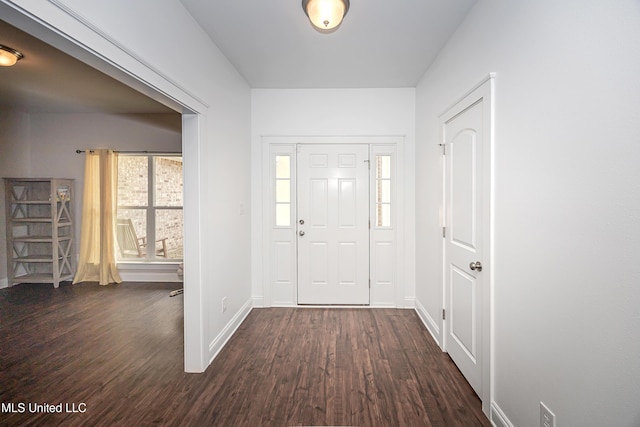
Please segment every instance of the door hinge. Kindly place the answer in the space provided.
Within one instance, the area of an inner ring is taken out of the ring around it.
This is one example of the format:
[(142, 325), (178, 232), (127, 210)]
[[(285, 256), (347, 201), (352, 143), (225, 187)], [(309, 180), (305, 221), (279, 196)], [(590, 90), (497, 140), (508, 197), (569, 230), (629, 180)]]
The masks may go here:
[(442, 149), (442, 155), (446, 155), (446, 144), (439, 144)]
[(444, 320), (446, 319), (445, 310), (444, 308), (442, 311), (442, 319)]
[(369, 279), (369, 290), (371, 287), (371, 279)]
[(446, 227), (442, 227), (442, 237), (445, 238), (446, 236)]
[(363, 161), (366, 162), (368, 166), (369, 171), (371, 168), (371, 163), (369, 159), (367, 159)]

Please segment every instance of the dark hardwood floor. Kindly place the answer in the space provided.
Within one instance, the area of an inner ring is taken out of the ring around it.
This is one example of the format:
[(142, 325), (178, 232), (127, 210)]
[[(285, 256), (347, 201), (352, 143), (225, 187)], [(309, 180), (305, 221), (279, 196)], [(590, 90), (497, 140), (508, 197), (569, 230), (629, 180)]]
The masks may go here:
[[(63, 285), (56, 290), (50, 285), (20, 285), (0, 291), (0, 404), (0, 425), (130, 426), (137, 425), (238, 426), (486, 426), (491, 425), (481, 411), (479, 400), (447, 355), (441, 352), (413, 310), (371, 309), (270, 308), (254, 309), (204, 374), (183, 373), (183, 297), (167, 297), (176, 284), (126, 283), (102, 288), (96, 284)], [(63, 413), (30, 412), (35, 404), (62, 405)]]

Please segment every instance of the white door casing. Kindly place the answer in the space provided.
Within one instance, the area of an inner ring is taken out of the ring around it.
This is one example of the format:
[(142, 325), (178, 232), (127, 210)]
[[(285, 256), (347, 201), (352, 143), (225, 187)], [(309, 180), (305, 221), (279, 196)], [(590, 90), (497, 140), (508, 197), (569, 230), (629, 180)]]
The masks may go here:
[(369, 284), (369, 149), (367, 145), (335, 145), (331, 144), (311, 145), (299, 144), (297, 148), (297, 205), (298, 279), (298, 304), (318, 304), (365, 305), (370, 303)]
[[(254, 267), (261, 278), (261, 285), (254, 289), (254, 307), (293, 306), (298, 305), (298, 217), (296, 210), (297, 180), (297, 146), (302, 145), (360, 145), (368, 147), (371, 161), (369, 199), (369, 214), (371, 219), (369, 276), (371, 280), (369, 303), (371, 307), (413, 307), (413, 299), (408, 297), (409, 287), (404, 285), (403, 279), (406, 274), (404, 239), (404, 178), (403, 174), (404, 138), (400, 136), (262, 136), (262, 167), (261, 209), (254, 210), (257, 216), (255, 225), (261, 236), (259, 247), (253, 248), (260, 254)], [(376, 191), (377, 187), (375, 162), (378, 156), (389, 157), (391, 162), (390, 173), (391, 189), (390, 223), (381, 226), (376, 223)], [(287, 198), (279, 196), (277, 188), (291, 191), (290, 217), (287, 211)], [(279, 160), (287, 160), (289, 171), (285, 173)], [(291, 177), (288, 187), (286, 178)]]
[(445, 161), (445, 190), (444, 285), (444, 306), (446, 315), (444, 321), (443, 348), (451, 357), (483, 402), (483, 409), (488, 415), (490, 402), (491, 337), (492, 217), (491, 200), (492, 82), (490, 77), (441, 116)]

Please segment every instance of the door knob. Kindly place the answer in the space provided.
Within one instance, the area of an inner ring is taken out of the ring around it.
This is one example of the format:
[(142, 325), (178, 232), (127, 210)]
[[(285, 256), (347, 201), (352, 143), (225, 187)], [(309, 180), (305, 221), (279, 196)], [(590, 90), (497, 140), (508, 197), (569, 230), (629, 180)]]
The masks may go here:
[(473, 262), (470, 263), (469, 267), (472, 271), (477, 270), (478, 272), (482, 271), (482, 265), (480, 261), (476, 261), (475, 263)]
[(303, 231), (299, 231), (299, 236), (301, 236), (301, 237), (305, 235), (305, 232)]
[(304, 225), (305, 221), (302, 219), (300, 219), (299, 222), (300, 225)]

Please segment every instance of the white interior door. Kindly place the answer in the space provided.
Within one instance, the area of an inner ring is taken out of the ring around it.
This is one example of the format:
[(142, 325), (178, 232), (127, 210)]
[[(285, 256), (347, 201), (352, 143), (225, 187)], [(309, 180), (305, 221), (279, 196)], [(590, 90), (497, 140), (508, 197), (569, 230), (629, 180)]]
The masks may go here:
[(299, 144), (297, 151), (297, 209), (298, 269), (298, 304), (369, 304), (369, 158), (367, 145), (313, 145)]
[(445, 256), (445, 284), (446, 322), (445, 349), (459, 368), (478, 395), (482, 397), (483, 341), (482, 325), (483, 313), (483, 274), (482, 269), (483, 255), (483, 108), (483, 99), (459, 111), (444, 123), (445, 163), (446, 176), (445, 195), (446, 208)]

